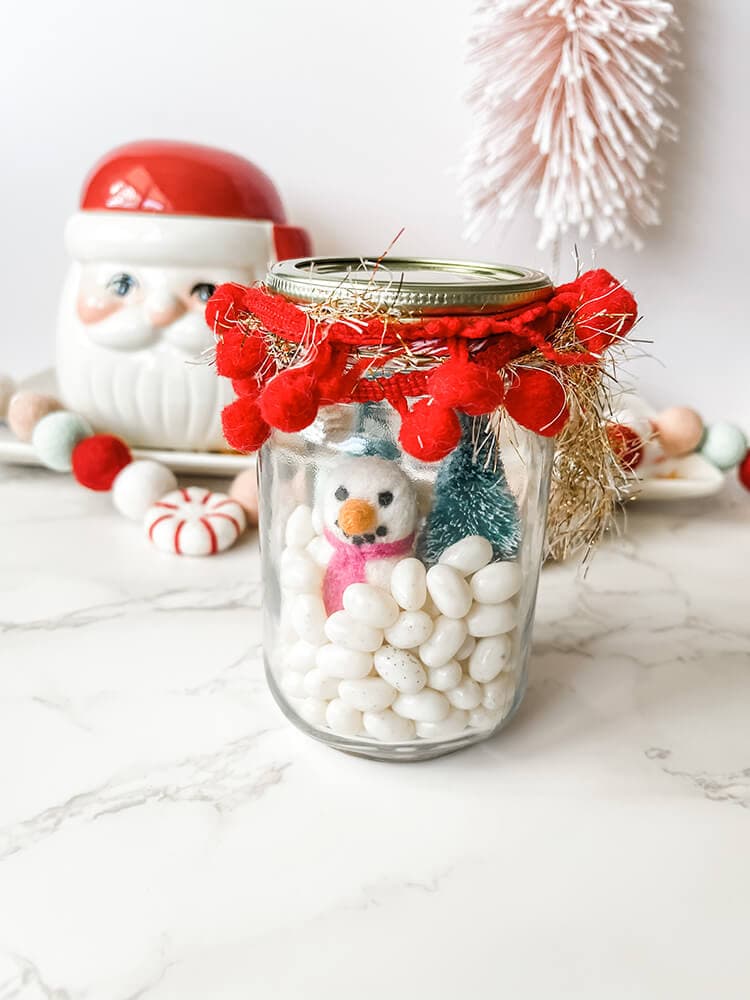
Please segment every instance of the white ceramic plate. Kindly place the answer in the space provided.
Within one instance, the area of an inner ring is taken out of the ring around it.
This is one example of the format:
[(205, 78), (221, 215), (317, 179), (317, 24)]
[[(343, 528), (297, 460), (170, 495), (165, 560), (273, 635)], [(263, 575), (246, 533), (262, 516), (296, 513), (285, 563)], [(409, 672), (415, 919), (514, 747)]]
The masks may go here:
[(675, 459), (664, 463), (664, 467), (658, 476), (652, 476), (634, 484), (633, 495), (639, 499), (665, 501), (704, 497), (716, 494), (721, 490), (724, 483), (724, 475), (710, 463), (698, 454), (693, 454), (680, 459)]

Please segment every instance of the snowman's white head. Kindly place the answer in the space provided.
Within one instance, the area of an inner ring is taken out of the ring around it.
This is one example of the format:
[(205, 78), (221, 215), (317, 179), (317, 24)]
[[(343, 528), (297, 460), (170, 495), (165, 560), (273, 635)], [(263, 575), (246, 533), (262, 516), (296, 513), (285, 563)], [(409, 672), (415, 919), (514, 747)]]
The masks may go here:
[(339, 539), (357, 545), (396, 542), (414, 533), (417, 517), (417, 508), (415, 492), (408, 478), (394, 462), (377, 457), (367, 456), (348, 459), (335, 465), (325, 476), (319, 489), (318, 502), (325, 528)]

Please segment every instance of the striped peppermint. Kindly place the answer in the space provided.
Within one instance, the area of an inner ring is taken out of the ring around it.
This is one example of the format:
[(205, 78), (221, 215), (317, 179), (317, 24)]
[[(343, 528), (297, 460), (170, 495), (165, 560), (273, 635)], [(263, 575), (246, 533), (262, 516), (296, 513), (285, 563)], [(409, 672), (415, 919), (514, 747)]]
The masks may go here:
[(213, 555), (230, 547), (245, 529), (246, 525), (245, 513), (239, 503), (222, 493), (215, 493), (201, 487), (189, 486), (169, 493), (150, 507), (145, 516), (144, 523), (150, 540), (162, 551), (178, 555), (199, 556)]

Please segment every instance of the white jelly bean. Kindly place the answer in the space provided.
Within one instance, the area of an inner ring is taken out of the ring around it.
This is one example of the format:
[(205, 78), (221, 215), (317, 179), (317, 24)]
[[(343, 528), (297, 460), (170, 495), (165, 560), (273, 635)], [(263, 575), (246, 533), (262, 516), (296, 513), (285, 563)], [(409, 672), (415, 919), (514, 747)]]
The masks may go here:
[(307, 696), (327, 701), (338, 697), (339, 679), (331, 676), (326, 673), (318, 667), (303, 675), (303, 681), (304, 691)]
[(323, 568), (327, 567), (333, 553), (333, 548), (325, 537), (321, 536), (315, 536), (306, 547), (306, 551), (317, 565)]
[(443, 740), (459, 735), (467, 725), (469, 717), (469, 712), (453, 708), (445, 719), (438, 722), (418, 722), (416, 726), (417, 736), (427, 740)]
[(417, 559), (412, 557), (400, 560), (393, 569), (390, 581), (391, 594), (402, 609), (409, 611), (416, 611), (421, 609), (425, 602), (426, 596), (426, 571), (424, 565)]
[(409, 649), (419, 646), (427, 640), (433, 631), (433, 621), (428, 614), (422, 611), (403, 611), (389, 628), (385, 628), (385, 638), (387, 642), (398, 648)]
[(298, 637), (294, 622), (293, 605), (296, 595), (282, 588), (281, 593), (281, 601), (279, 627), (279, 637), (286, 642), (291, 643), (295, 642)]
[(433, 618), (436, 618), (440, 616), (440, 612), (430, 595), (428, 593), (424, 604), (422, 610)]
[(382, 629), (389, 628), (396, 620), (399, 613), (399, 608), (395, 600), (383, 590), (370, 584), (364, 583), (355, 583), (349, 585), (343, 593), (343, 607), (354, 619), (367, 625)]
[(326, 712), (326, 722), (333, 731), (344, 736), (354, 736), (361, 732), (363, 725), (362, 713), (349, 705), (342, 700), (337, 698), (329, 703)]
[(299, 638), (317, 645), (325, 641), (325, 630), (326, 614), (322, 599), (318, 596), (313, 594), (300, 594), (292, 599), (290, 610), (292, 625)]
[(475, 728), (485, 730), (491, 729), (498, 725), (502, 720), (502, 713), (495, 711), (491, 711), (483, 706), (480, 706), (469, 713), (468, 724), (471, 728)]
[(322, 535), (324, 530), (324, 525), (322, 512), (318, 507), (314, 507), (311, 514), (311, 522), (314, 532), (318, 535)]
[(314, 668), (318, 645), (309, 643), (303, 640), (296, 640), (286, 651), (283, 658), (283, 665), (286, 670), (295, 671), (299, 673), (304, 673)]
[(415, 694), (399, 694), (392, 706), (393, 710), (397, 715), (417, 721), (432, 722), (438, 722), (446, 718), (450, 711), (450, 704), (445, 695), (425, 687), (423, 690)]
[(334, 644), (328, 644), (323, 646), (317, 651), (316, 664), (322, 671), (332, 677), (343, 679), (356, 679), (365, 677), (371, 672), (373, 661), (372, 654), (366, 652), (353, 650)]
[(426, 576), (426, 581), (429, 594), (440, 612), (448, 617), (458, 619), (466, 615), (471, 606), (471, 589), (461, 573), (449, 566), (438, 564), (429, 569)]
[(280, 685), (285, 694), (291, 698), (305, 698), (307, 693), (304, 684), (305, 675), (291, 671), (285, 673), (281, 680)]
[(419, 692), (424, 688), (427, 680), (425, 670), (420, 662), (414, 654), (385, 644), (374, 654), (374, 663), (377, 673), (389, 684), (400, 692), (412, 694)]
[(462, 645), (456, 654), (456, 660), (462, 660), (467, 659), (473, 652), (476, 646), (476, 639), (468, 634)]
[(398, 693), (395, 688), (379, 677), (366, 677), (359, 680), (343, 680), (339, 682), (338, 694), (342, 701), (362, 712), (378, 712), (390, 707)]
[(492, 558), (493, 554), (492, 544), (485, 538), (476, 534), (462, 539), (445, 549), (439, 558), (439, 563), (453, 567), (461, 573), (465, 575), (473, 573), (486, 566)]
[(363, 722), (365, 730), (370, 736), (383, 742), (403, 742), (413, 740), (416, 735), (415, 723), (411, 720), (398, 716), (390, 709), (386, 709), (380, 712), (366, 712), (363, 716)]
[(322, 577), (322, 569), (303, 549), (288, 548), (282, 553), (280, 578), (282, 586), (293, 592), (304, 593), (319, 593)]
[(442, 615), (435, 620), (432, 634), (428, 640), (419, 647), (419, 654), (422, 661), (429, 668), (442, 666), (455, 657), (466, 636), (466, 626), (463, 620), (446, 617)]
[(479, 682), (484, 683), (494, 680), (502, 670), (508, 666), (508, 660), (511, 650), (511, 641), (508, 635), (497, 636), (479, 639), (473, 652), (470, 657), (468, 667), (470, 677)]
[(381, 646), (383, 639), (382, 629), (375, 628), (355, 620), (347, 611), (336, 611), (328, 618), (325, 624), (325, 633), (330, 641), (350, 649), (365, 652), (373, 652)]
[[(483, 693), (478, 683), (469, 677), (463, 677), (459, 684), (452, 689), (446, 692), (446, 696), (452, 706), (459, 709), (466, 710), (470, 710), (477, 707), (481, 704)], [(311, 676), (308, 674), (305, 679)]]
[(320, 699), (306, 698), (297, 708), (299, 715), (312, 726), (321, 726), (325, 724), (326, 720), (326, 712), (328, 703)]
[(461, 665), (455, 660), (450, 660), (449, 662), (441, 666), (428, 669), (428, 686), (435, 690), (444, 692), (456, 687), (461, 681), (463, 675)]
[(516, 594), (521, 587), (522, 579), (520, 568), (516, 562), (505, 561), (490, 564), (477, 572), (471, 579), (471, 587), (474, 598), (479, 602), (490, 604), (498, 604), (507, 600)]
[(285, 539), (287, 546), (302, 548), (308, 544), (315, 533), (312, 523), (312, 511), (308, 506), (300, 505), (291, 513), (286, 524)]
[(515, 626), (517, 619), (517, 609), (514, 603), (508, 602), (500, 604), (485, 604), (475, 602), (466, 616), (466, 623), (469, 634), (478, 638), (493, 636), (509, 632)]
[(505, 714), (510, 707), (515, 693), (515, 677), (511, 674), (505, 673), (500, 675), (495, 679), (482, 685), (483, 692), (482, 705), (492, 711), (499, 711)]

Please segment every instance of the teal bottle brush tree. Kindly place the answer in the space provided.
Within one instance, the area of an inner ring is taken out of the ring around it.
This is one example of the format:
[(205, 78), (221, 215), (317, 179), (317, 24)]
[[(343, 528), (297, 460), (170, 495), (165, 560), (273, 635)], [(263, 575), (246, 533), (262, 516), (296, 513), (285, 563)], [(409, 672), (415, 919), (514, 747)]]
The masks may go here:
[(429, 565), (436, 563), (444, 550), (467, 535), (483, 535), (493, 544), (494, 559), (512, 559), (516, 556), (521, 537), (520, 521), (516, 502), (508, 486), (503, 465), (492, 444), (492, 437), (486, 434), (486, 420), (461, 417), (462, 434), (459, 444), (442, 463), (436, 477), (433, 505), (418, 541), (418, 556)]

